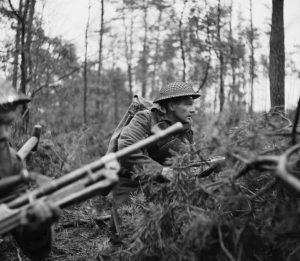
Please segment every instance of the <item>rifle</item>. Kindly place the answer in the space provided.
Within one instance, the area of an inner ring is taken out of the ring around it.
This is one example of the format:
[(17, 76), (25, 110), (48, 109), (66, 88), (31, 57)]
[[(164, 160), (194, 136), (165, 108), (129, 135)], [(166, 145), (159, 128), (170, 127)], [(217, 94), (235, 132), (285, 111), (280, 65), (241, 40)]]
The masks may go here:
[[(206, 177), (210, 175), (214, 172), (216, 172), (220, 171), (225, 162), (226, 158), (222, 156), (215, 156), (215, 157), (208, 159), (202, 162), (197, 162), (196, 161), (196, 165), (198, 163), (198, 166), (202, 166), (207, 165), (208, 167), (208, 168), (201, 172), (196, 175), (198, 178), (202, 178)], [(211, 164), (213, 165), (210, 165)]]
[(107, 164), (121, 158), (125, 157), (135, 151), (143, 148), (163, 137), (182, 129), (183, 125), (181, 123), (177, 123), (164, 130), (159, 130), (154, 134), (145, 139), (114, 153), (110, 153), (95, 161), (77, 169), (32, 191), (19, 197), (12, 201), (5, 204), (0, 205), (0, 212), (10, 211), (10, 213), (2, 215), (0, 219), (0, 235), (8, 232), (20, 225), (22, 211), (26, 210), (31, 207), (34, 203), (29, 203), (31, 198), (50, 201), (57, 207), (64, 208), (72, 204), (77, 203), (98, 194), (103, 190), (112, 189), (118, 181), (118, 176), (112, 172), (108, 174), (104, 171), (99, 171)]
[(215, 163), (220, 163), (225, 161), (226, 159), (225, 157), (221, 156), (214, 156), (214, 157), (203, 160), (197, 161), (191, 162), (193, 163), (186, 165), (188, 166), (183, 166), (179, 168), (181, 168), (198, 167), (208, 165), (206, 166), (210, 167), (210, 164)]
[(225, 157), (221, 156), (214, 156), (214, 157), (203, 160), (197, 161), (195, 161), (190, 164), (178, 167), (175, 169), (180, 169), (193, 168), (207, 166), (208, 168), (203, 171), (194, 175), (199, 178), (201, 178), (206, 177), (215, 172), (220, 170), (226, 159)]
[[(23, 168), (20, 174), (7, 177), (1, 180), (0, 181), (0, 198), (3, 198), (6, 194), (10, 193), (13, 189), (35, 178), (33, 174), (30, 174), (27, 170)], [(41, 127), (40, 125), (35, 125), (34, 128), (33, 132), (32, 137), (28, 139), (22, 147), (18, 150), (17, 154), (20, 159), (23, 160), (33, 151), (37, 149), (40, 137)], [(2, 200), (0, 201), (4, 201), (6, 200)]]

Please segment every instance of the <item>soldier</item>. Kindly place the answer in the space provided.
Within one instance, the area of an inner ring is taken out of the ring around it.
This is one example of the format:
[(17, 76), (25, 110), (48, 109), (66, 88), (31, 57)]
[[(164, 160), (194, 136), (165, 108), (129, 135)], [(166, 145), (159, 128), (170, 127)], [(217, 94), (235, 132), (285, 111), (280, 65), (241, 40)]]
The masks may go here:
[[(52, 237), (51, 224), (58, 216), (59, 210), (50, 203), (37, 201), (23, 216), (22, 222), (23, 226), (16, 229), (12, 233), (18, 244), (25, 254), (32, 260), (45, 260), (51, 249), (51, 243)], [(7, 81), (0, 79), (0, 179), (20, 174), (24, 169), (24, 164), (17, 154), (9, 145), (8, 141), (11, 130), (11, 126), (18, 114), (18, 106), (29, 102), (31, 99), (23, 94), (19, 94)], [(22, 193), (19, 189), (13, 192), (18, 194)]]
[(153, 177), (163, 177), (166, 179), (171, 179), (173, 174), (172, 169), (168, 167), (167, 159), (173, 156), (172, 151), (179, 152), (183, 144), (193, 144), (193, 133), (191, 129), (192, 120), (191, 116), (195, 113), (194, 100), (201, 96), (194, 91), (192, 85), (184, 82), (174, 82), (162, 87), (154, 101), (151, 109), (138, 112), (129, 123), (122, 131), (118, 140), (118, 149), (122, 149), (133, 144), (138, 141), (143, 139), (151, 134), (151, 127), (157, 126), (162, 129), (166, 128), (177, 122), (181, 122), (184, 126), (184, 130), (152, 144), (145, 150), (140, 150), (121, 160), (121, 167), (119, 187), (117, 187), (113, 193), (115, 203), (119, 204), (127, 200), (130, 193), (135, 191), (143, 181), (133, 178), (135, 173), (142, 169), (147, 169), (146, 173), (151, 173)]

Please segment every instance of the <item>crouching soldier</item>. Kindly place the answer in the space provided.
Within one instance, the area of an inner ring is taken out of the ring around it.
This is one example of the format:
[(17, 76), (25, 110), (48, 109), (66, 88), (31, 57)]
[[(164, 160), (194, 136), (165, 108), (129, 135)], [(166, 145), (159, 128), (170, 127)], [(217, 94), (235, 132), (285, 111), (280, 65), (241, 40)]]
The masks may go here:
[[(19, 246), (25, 254), (32, 260), (44, 260), (48, 255), (51, 249), (52, 234), (51, 223), (58, 217), (59, 209), (50, 203), (38, 201), (23, 215), (22, 222), (22, 226), (15, 229), (12, 233)], [(27, 96), (18, 93), (7, 81), (0, 79), (0, 179), (4, 179), (12, 176), (13, 175), (19, 175), (24, 169), (24, 164), (17, 154), (9, 145), (8, 141), (11, 130), (11, 126), (15, 119), (18, 113), (17, 110), (19, 105), (29, 102), (30, 100)], [(24, 193), (24, 186), (14, 190), (15, 195)], [(0, 259), (6, 259), (2, 256), (6, 253), (0, 253)]]
[(165, 179), (172, 179), (173, 171), (168, 166), (167, 159), (173, 156), (172, 151), (177, 152), (181, 150), (183, 144), (193, 144), (193, 133), (191, 129), (192, 121), (192, 115), (195, 113), (194, 100), (201, 96), (193, 90), (192, 85), (184, 82), (174, 82), (162, 87), (153, 102), (153, 106), (150, 110), (146, 109), (137, 113), (130, 122), (122, 131), (118, 140), (118, 150), (125, 148), (151, 135), (151, 130), (155, 125), (161, 129), (165, 129), (177, 122), (181, 122), (184, 126), (183, 130), (179, 132), (150, 145), (147, 149), (139, 150), (120, 160), (121, 165), (120, 180), (119, 185), (113, 193), (115, 203), (118, 205), (127, 200), (132, 192), (136, 191), (143, 182), (141, 176), (137, 179), (133, 178), (135, 172), (146, 173), (151, 173), (155, 177), (162, 177)]

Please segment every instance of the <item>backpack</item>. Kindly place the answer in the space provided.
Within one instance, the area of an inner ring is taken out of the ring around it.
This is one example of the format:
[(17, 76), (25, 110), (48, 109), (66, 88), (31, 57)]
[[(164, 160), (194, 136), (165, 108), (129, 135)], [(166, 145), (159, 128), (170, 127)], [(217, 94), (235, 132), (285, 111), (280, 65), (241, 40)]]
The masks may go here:
[(152, 102), (140, 96), (136, 95), (134, 95), (132, 101), (123, 117), (115, 129), (110, 140), (106, 154), (113, 152), (116, 152), (118, 148), (118, 140), (122, 131), (124, 127), (128, 125), (136, 113), (143, 110), (152, 108)]

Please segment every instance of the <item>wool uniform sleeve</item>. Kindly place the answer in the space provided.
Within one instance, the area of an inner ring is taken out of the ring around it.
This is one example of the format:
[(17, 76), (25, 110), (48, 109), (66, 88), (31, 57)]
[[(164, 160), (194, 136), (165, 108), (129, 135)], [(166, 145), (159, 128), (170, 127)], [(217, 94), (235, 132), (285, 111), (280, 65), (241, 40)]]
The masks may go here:
[[(52, 242), (52, 236), (53, 232), (50, 224), (42, 224), (33, 231), (29, 230), (25, 227), (21, 227), (14, 230), (12, 233), (19, 246), (25, 254), (33, 261), (38, 260), (44, 260), (49, 254), (51, 250)], [(10, 147), (10, 157), (12, 164), (10, 172), (14, 175), (19, 173), (25, 167), (24, 163), (18, 156), (15, 150)], [(18, 189), (18, 194), (24, 193), (24, 191), (19, 191)]]
[[(125, 126), (121, 133), (120, 137), (118, 141), (118, 148), (119, 150), (127, 147), (135, 143), (148, 137), (151, 133), (151, 115), (150, 111), (145, 110), (137, 113), (130, 122), (127, 126)], [(161, 173), (163, 166), (157, 162), (152, 159), (148, 154), (147, 150), (145, 148), (144, 150), (140, 149), (129, 155), (125, 158), (120, 161), (121, 165), (128, 170), (132, 171), (135, 169), (148, 169), (157, 173)]]

